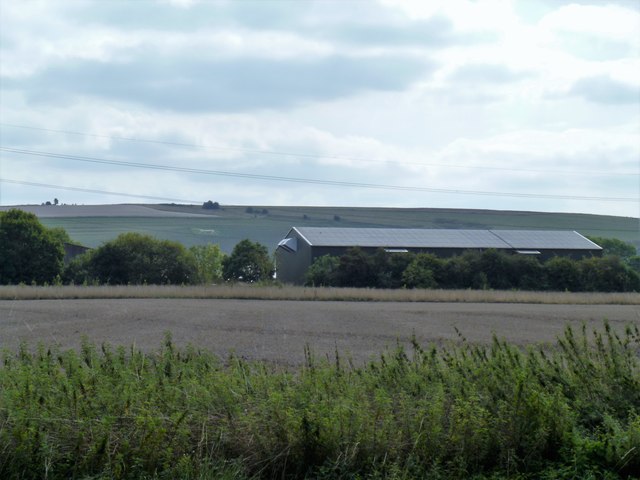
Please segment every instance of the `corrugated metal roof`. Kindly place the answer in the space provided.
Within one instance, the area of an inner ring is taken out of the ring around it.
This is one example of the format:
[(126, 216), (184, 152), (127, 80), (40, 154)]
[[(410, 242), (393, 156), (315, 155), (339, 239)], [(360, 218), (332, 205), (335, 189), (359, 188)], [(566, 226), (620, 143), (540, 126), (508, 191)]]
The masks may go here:
[(400, 248), (463, 248), (532, 249), (536, 248), (551, 249), (597, 249), (601, 248), (575, 231), (535, 231), (501, 230), (427, 229), (346, 228), (317, 227), (293, 227), (312, 246), (323, 246), (346, 247), (350, 246)]
[(510, 248), (510, 246), (487, 230), (424, 229), (394, 229), (372, 228), (335, 228), (313, 227), (296, 227), (297, 231), (313, 246), (335, 246), (388, 247), (405, 248), (410, 247), (417, 248), (424, 247), (447, 248)]
[(492, 230), (493, 233), (497, 235), (507, 243), (516, 249), (556, 249), (579, 250), (602, 250), (600, 247), (575, 231), (558, 231), (536, 230)]

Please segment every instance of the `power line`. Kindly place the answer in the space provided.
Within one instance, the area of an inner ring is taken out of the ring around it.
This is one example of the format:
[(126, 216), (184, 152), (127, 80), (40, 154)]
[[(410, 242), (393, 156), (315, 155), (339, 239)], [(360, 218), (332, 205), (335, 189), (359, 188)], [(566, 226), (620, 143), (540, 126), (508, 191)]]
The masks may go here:
[(412, 166), (468, 169), (506, 171), (532, 173), (557, 174), (576, 176), (640, 176), (640, 173), (628, 172), (590, 171), (581, 170), (577, 171), (538, 169), (524, 169), (505, 167), (498, 167), (482, 165), (468, 165), (437, 163), (431, 163), (385, 160), (378, 160), (338, 155), (325, 155), (258, 149), (253, 149), (238, 147), (228, 147), (180, 142), (144, 139), (140, 138), (109, 135), (92, 134), (92, 133), (36, 127), (0, 122), (0, 126), (47, 132), (97, 138), (155, 144), (185, 148), (234, 152), (299, 158), (322, 159), (327, 159), (403, 166), (401, 165)]
[(211, 170), (198, 169), (125, 161), (110, 160), (100, 158), (70, 155), (39, 151), (17, 149), (0, 146), (1, 151), (18, 154), (68, 160), (89, 163), (114, 165), (137, 168), (218, 176), (222, 176), (267, 181), (274, 181), (292, 183), (324, 185), (329, 186), (404, 191), (483, 196), (526, 198), (560, 199), (593, 201), (628, 202), (637, 202), (639, 198), (585, 196), (507, 192), (464, 190), (409, 186), (353, 182), (267, 175)]
[(202, 202), (195, 200), (179, 199), (166, 197), (142, 195), (119, 192), (108, 191), (76, 187), (48, 184), (9, 179), (4, 178), (0, 178), (0, 183), (8, 183), (21, 185), (63, 190), (112, 195), (117, 196), (155, 200), (176, 202), (192, 204), (198, 204)]

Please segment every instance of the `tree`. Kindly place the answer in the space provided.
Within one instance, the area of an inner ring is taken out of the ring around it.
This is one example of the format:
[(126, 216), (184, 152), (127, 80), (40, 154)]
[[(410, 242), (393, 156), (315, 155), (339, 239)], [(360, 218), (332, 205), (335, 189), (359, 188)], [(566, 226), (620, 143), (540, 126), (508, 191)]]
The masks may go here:
[(614, 255), (620, 257), (623, 261), (637, 254), (635, 246), (631, 244), (615, 238), (592, 237), (592, 235), (589, 239), (603, 248), (603, 256)]
[(228, 281), (239, 281), (251, 283), (263, 280), (267, 280), (273, 278), (274, 268), (273, 262), (269, 256), (267, 248), (258, 242), (254, 243), (247, 239), (238, 243), (234, 248), (230, 256), (224, 258), (223, 263), (223, 278)]
[(208, 244), (206, 245), (196, 245), (189, 248), (189, 253), (193, 260), (195, 267), (195, 272), (194, 283), (207, 284), (213, 283), (222, 279), (222, 264), (224, 255), (218, 244)]
[(209, 201), (204, 202), (202, 208), (204, 209), (208, 209), (215, 210), (220, 209), (220, 206), (218, 202), (212, 202), (211, 200), (207, 200)]
[(336, 271), (340, 263), (339, 256), (324, 255), (315, 259), (312, 265), (308, 269), (305, 275), (305, 285), (310, 286), (334, 286), (336, 283)]
[(405, 285), (410, 288), (436, 288), (438, 284), (436, 277), (441, 275), (443, 264), (442, 260), (431, 254), (426, 254), (418, 254), (408, 266), (404, 272), (402, 278)]
[(580, 269), (576, 261), (566, 257), (553, 257), (545, 262), (544, 267), (547, 276), (548, 288), (555, 291), (570, 291), (574, 292), (582, 290)]
[(581, 275), (581, 282), (584, 290), (589, 291), (616, 292), (640, 291), (640, 276), (628, 266), (622, 262), (618, 256), (612, 256), (586, 258), (579, 261), (578, 264)]
[(57, 205), (59, 204), (59, 200), (56, 198), (54, 198), (54, 203), (53, 201), (54, 205), (58, 206)]
[(124, 233), (92, 252), (88, 259), (88, 272), (91, 278), (103, 283), (112, 284), (175, 284), (190, 283), (194, 280), (196, 269), (193, 258), (189, 256), (184, 246), (177, 242), (155, 239), (151, 236), (134, 233)]
[(408, 252), (396, 252), (390, 253), (379, 247), (370, 259), (371, 265), (375, 273), (375, 282), (374, 286), (378, 288), (400, 288), (404, 286), (403, 277), (403, 273), (416, 256)]
[(338, 286), (349, 287), (370, 287), (375, 286), (376, 280), (376, 274), (369, 256), (360, 247), (351, 247), (340, 257), (340, 261), (336, 273), (336, 281)]
[(41, 284), (52, 281), (62, 272), (64, 252), (63, 245), (55, 233), (52, 233), (42, 225), (34, 214), (15, 209), (0, 213), (0, 284), (35, 283)]

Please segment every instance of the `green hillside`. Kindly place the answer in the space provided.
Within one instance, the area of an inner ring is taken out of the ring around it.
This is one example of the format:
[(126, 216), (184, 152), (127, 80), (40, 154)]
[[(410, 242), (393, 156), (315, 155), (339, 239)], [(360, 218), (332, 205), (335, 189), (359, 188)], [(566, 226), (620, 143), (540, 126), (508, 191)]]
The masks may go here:
[[(247, 206), (224, 206), (218, 210), (203, 210), (200, 206), (180, 205), (152, 205), (154, 209), (176, 213), (176, 217), (118, 217), (110, 216), (41, 218), (45, 226), (66, 228), (73, 240), (93, 248), (121, 233), (130, 231), (144, 233), (160, 238), (179, 241), (187, 246), (209, 243), (218, 243), (224, 251), (229, 252), (237, 242), (245, 238), (261, 242), (273, 250), (279, 240), (285, 236), (291, 226), (389, 227), (406, 228), (505, 229), (564, 229), (575, 230), (585, 235), (619, 238), (640, 247), (639, 220), (635, 218), (580, 214), (477, 210), (441, 209), (377, 208), (335, 207), (286, 207), (254, 206), (253, 211), (261, 213), (247, 213)], [(201, 217), (179, 216), (185, 213), (208, 214)]]

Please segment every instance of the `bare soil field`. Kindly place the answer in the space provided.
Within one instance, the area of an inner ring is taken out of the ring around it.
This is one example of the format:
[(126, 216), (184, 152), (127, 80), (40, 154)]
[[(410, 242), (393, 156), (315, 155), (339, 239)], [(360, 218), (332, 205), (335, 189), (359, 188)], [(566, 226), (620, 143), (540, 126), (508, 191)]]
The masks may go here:
[(617, 331), (630, 323), (640, 324), (640, 308), (636, 305), (556, 305), (473, 303), (333, 302), (191, 299), (87, 299), (83, 300), (0, 300), (0, 348), (15, 349), (23, 340), (34, 346), (39, 342), (77, 349), (84, 335), (92, 342), (131, 346), (149, 351), (159, 348), (166, 332), (171, 332), (174, 342), (181, 347), (189, 343), (210, 350), (225, 359), (232, 352), (247, 359), (268, 361), (291, 365), (304, 361), (304, 347), (308, 344), (316, 356), (333, 358), (337, 350), (358, 364), (378, 355), (386, 347), (394, 347), (398, 342), (407, 346), (413, 334), (421, 344), (462, 341), (455, 328), (470, 342), (490, 343), (494, 332), (498, 337), (521, 345), (553, 342), (568, 323), (578, 327), (584, 322), (588, 328), (601, 327), (606, 318)]

